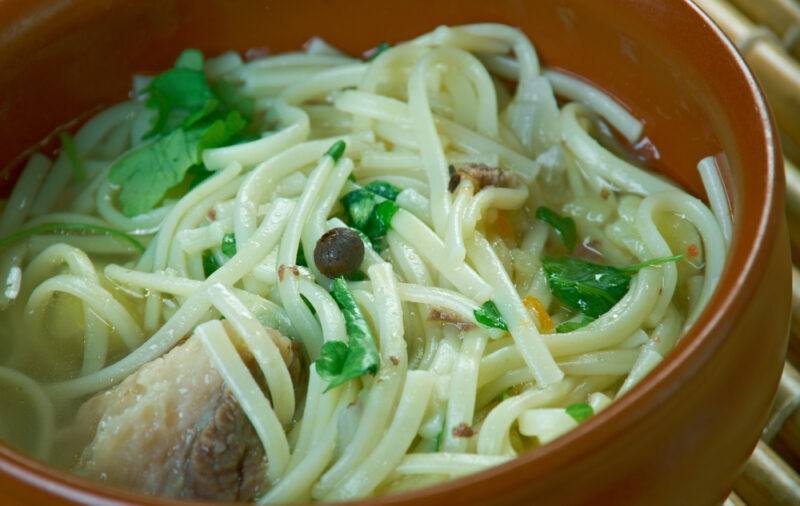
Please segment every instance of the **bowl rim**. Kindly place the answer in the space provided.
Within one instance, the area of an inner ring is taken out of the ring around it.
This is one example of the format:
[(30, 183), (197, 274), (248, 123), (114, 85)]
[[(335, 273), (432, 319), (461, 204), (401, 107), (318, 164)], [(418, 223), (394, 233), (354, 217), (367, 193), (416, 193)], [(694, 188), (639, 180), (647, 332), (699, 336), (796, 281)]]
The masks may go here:
[[(523, 467), (530, 467), (559, 455), (574, 460), (613, 439), (630, 426), (638, 424), (669, 397), (671, 393), (697, 373), (724, 341), (726, 333), (719, 330), (726, 315), (734, 314), (745, 306), (766, 270), (764, 259), (769, 253), (778, 228), (770, 225), (779, 221), (784, 187), (779, 142), (771, 115), (764, 96), (747, 64), (733, 43), (709, 16), (691, 0), (681, 0), (679, 7), (690, 9), (710, 31), (708, 36), (717, 38), (745, 81), (749, 95), (744, 98), (756, 107), (762, 137), (758, 139), (759, 157), (766, 161), (766, 183), (763, 201), (750, 250), (734, 273), (730, 264), (725, 265), (721, 279), (733, 278), (733, 289), (726, 293), (716, 292), (693, 326), (682, 337), (670, 354), (634, 388), (607, 408), (571, 431), (548, 444), (522, 454), (499, 466), (423, 488), (380, 497), (338, 503), (349, 505), (380, 505), (406, 503), (442, 496), (467, 486), (476, 486)], [(140, 504), (159, 506), (192, 506), (200, 503), (185, 500), (149, 496), (86, 479), (43, 463), (0, 441), (0, 474), (29, 488), (44, 492), (60, 500), (83, 504), (100, 503), (117, 506)]]

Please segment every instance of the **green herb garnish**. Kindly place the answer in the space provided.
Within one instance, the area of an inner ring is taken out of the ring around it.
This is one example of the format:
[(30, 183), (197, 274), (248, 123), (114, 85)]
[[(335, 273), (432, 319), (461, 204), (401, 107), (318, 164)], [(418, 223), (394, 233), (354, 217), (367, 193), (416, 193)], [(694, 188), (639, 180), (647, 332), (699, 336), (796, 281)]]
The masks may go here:
[(0, 239), (0, 249), (3, 249), (14, 243), (32, 236), (46, 234), (66, 234), (71, 232), (88, 235), (106, 235), (116, 237), (129, 243), (139, 251), (144, 252), (145, 248), (142, 244), (130, 235), (124, 232), (114, 229), (106, 227), (80, 223), (47, 223), (16, 232)]
[(584, 421), (590, 417), (594, 415), (593, 409), (590, 405), (583, 403), (576, 403), (569, 406), (565, 409), (566, 413), (573, 418), (576, 422), (580, 423)]
[(308, 267), (308, 265), (306, 257), (302, 245), (298, 246), (298, 251), (296, 257), (296, 261), (295, 265), (304, 267)]
[(338, 161), (344, 153), (346, 149), (346, 143), (342, 140), (338, 140), (328, 149), (325, 155), (330, 156), (334, 162)]
[(576, 246), (577, 240), (577, 231), (575, 222), (570, 216), (563, 217), (553, 210), (546, 207), (539, 207), (536, 212), (535, 216), (540, 220), (550, 225), (556, 232), (569, 252), (572, 252)]
[(120, 186), (119, 201), (122, 212), (127, 216), (134, 216), (151, 210), (162, 200), (169, 190), (180, 184), (190, 174), (189, 190), (211, 175), (201, 164), (203, 150), (232, 144), (241, 140), (241, 135), (248, 123), (247, 116), (229, 105), (212, 90), (203, 71), (203, 56), (197, 49), (188, 49), (177, 59), (175, 67), (155, 77), (145, 90), (149, 95), (147, 106), (155, 110), (157, 114), (152, 128), (145, 137), (153, 141), (126, 153), (113, 164), (108, 175), (110, 181)]
[(627, 293), (632, 276), (643, 268), (682, 259), (682, 255), (660, 258), (621, 268), (598, 264), (572, 258), (561, 258), (543, 257), (542, 262), (550, 289), (557, 298), (568, 307), (591, 317), (596, 318), (607, 312)]
[(224, 255), (229, 258), (233, 257), (237, 251), (237, 245), (235, 235), (234, 233), (225, 234), (221, 243), (221, 250)]
[(396, 203), (390, 200), (386, 200), (375, 206), (366, 226), (364, 233), (369, 237), (373, 244), (385, 236), (389, 229), (391, 221), (393, 217), (399, 209)]
[(383, 181), (373, 181), (365, 186), (364, 189), (368, 191), (392, 201), (395, 201), (401, 190), (390, 183)]
[(202, 261), (204, 273), (206, 278), (210, 277), (214, 272), (220, 268), (220, 265), (217, 259), (211, 251), (205, 251), (202, 256)]
[[(364, 234), (376, 250), (380, 249), (380, 239), (385, 236), (390, 227), (391, 220), (399, 208), (394, 202), (400, 192), (399, 188), (385, 181), (375, 181), (360, 189), (352, 191), (342, 197), (341, 201), (347, 212), (350, 222), (354, 229)], [(380, 197), (387, 199), (382, 201)]]
[(62, 148), (67, 157), (73, 172), (74, 177), (78, 181), (82, 181), (86, 179), (87, 175), (85, 168), (81, 160), (76, 148), (73, 137), (68, 132), (64, 131), (59, 134), (59, 138), (62, 144)]
[(380, 360), (376, 344), (367, 323), (348, 288), (345, 279), (340, 277), (334, 280), (331, 294), (339, 306), (345, 318), (348, 341), (347, 345), (340, 341), (328, 341), (321, 348), (320, 356), (315, 363), (316, 370), (320, 377), (328, 382), (327, 391), (350, 380), (366, 374), (374, 374), (378, 371)]
[(497, 328), (508, 332), (508, 327), (506, 322), (500, 313), (494, 301), (488, 300), (477, 309), (474, 310), (474, 315), (477, 321), (483, 325), (492, 328)]
[(577, 318), (573, 319), (563, 322), (556, 326), (556, 333), (564, 333), (571, 332), (580, 328), (584, 327), (595, 320), (595, 318), (582, 314)]

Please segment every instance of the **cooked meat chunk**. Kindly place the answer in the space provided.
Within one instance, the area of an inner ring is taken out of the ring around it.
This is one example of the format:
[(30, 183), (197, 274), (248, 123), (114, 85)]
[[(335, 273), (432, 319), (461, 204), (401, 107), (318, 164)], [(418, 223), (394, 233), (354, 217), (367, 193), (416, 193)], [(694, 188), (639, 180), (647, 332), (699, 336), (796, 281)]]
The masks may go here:
[(515, 174), (503, 170), (497, 167), (493, 167), (480, 163), (466, 163), (457, 170), (451, 166), (451, 179), (450, 177), (448, 188), (451, 193), (455, 191), (463, 178), (469, 178), (474, 184), (476, 194), (484, 187), (490, 186), (511, 188), (518, 184), (518, 180)]
[[(82, 475), (154, 495), (222, 501), (251, 501), (264, 491), (267, 461), (260, 441), (248, 419), (210, 360), (201, 342), (195, 338), (191, 338), (164, 356), (144, 366), (117, 386), (90, 399), (79, 410), (72, 431), (74, 436), (82, 437), (85, 444), (75, 470)], [(279, 334), (273, 336), (295, 380), (303, 368), (294, 343)], [(246, 363), (253, 359), (243, 353)]]

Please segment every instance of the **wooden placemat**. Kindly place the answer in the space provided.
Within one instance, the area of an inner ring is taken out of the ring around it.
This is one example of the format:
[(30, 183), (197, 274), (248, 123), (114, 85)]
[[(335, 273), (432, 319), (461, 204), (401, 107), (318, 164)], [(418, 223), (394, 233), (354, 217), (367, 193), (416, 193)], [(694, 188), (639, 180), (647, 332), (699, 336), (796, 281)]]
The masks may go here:
[(794, 264), (792, 275), (793, 309), (789, 349), (777, 396), (761, 439), (725, 504), (730, 505), (800, 505), (800, 380), (800, 271), (797, 267), (800, 263), (800, 172), (797, 167), (800, 163), (800, 0), (694, 0), (722, 29), (739, 49), (755, 74), (770, 104), (779, 128), (784, 152), (787, 188), (786, 205)]

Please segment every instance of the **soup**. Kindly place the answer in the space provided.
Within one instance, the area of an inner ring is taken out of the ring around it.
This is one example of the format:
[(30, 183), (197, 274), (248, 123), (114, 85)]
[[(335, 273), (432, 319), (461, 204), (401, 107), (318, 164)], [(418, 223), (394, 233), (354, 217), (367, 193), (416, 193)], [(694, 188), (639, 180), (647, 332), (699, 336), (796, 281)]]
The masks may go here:
[(358, 59), (314, 38), (299, 52), (249, 58), (231, 52), (206, 60), (198, 50), (185, 50), (172, 68), (155, 76), (134, 76), (131, 99), (99, 112), (74, 132), (62, 131), (56, 156), (33, 153), (5, 205), (0, 225), (3, 339), (0, 345), (1, 435), (9, 443), (79, 475), (153, 495), (227, 501), (280, 502), (361, 498), (417, 488), (498, 465), (570, 431), (630, 390), (664, 358), (706, 305), (719, 279), (731, 234), (730, 212), (714, 157), (698, 162), (709, 205), (645, 168), (636, 148), (645, 127), (620, 104), (574, 75), (541, 68), (531, 42), (520, 31), (504, 25), (479, 24), (439, 29), (398, 45), (381, 44)]

